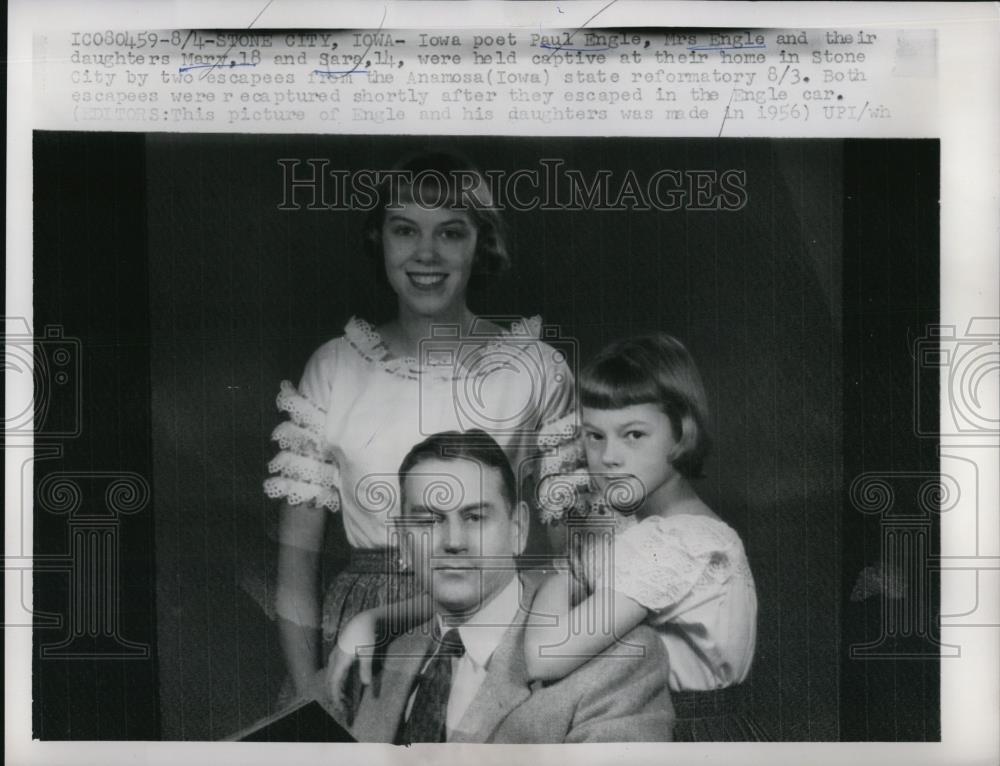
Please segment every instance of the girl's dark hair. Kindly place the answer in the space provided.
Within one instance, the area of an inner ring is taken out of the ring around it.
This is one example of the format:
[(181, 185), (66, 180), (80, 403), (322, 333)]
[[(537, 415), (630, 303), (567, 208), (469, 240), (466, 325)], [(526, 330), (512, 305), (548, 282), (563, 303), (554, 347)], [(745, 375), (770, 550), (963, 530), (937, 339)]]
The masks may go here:
[(507, 247), (504, 223), (490, 191), (485, 177), (468, 159), (452, 152), (436, 151), (417, 154), (401, 161), (377, 188), (375, 205), (368, 214), (364, 229), (364, 245), (367, 256), (374, 262), (377, 284), (388, 286), (388, 279), (385, 272), (382, 231), (387, 209), (411, 201), (430, 207), (444, 207), (465, 211), (478, 232), (472, 272), (469, 285), (471, 289), (483, 288), (510, 269), (511, 261)]
[(701, 377), (691, 355), (679, 340), (665, 333), (653, 333), (614, 342), (596, 355), (581, 373), (580, 400), (583, 407), (598, 409), (619, 409), (640, 404), (656, 404), (669, 417), (677, 446), (668, 459), (677, 471), (689, 478), (701, 477), (704, 461), (712, 446), (708, 427), (709, 413), (707, 399)]

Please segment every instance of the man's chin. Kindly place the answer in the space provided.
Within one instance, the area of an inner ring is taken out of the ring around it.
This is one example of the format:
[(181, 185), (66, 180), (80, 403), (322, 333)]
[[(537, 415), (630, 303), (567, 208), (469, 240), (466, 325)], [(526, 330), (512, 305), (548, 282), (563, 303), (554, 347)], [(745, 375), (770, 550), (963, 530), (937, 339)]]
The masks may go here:
[(432, 599), (439, 608), (449, 612), (465, 612), (476, 608), (483, 598), (481, 577), (481, 573), (477, 570), (446, 570), (434, 570), (431, 591)]
[(451, 595), (440, 596), (435, 592), (432, 599), (436, 607), (437, 611), (456, 616), (469, 615), (477, 611), (481, 603), (479, 599), (466, 597), (464, 598)]
[(472, 570), (435, 570), (431, 591), (432, 600), (440, 611), (457, 615), (474, 613), (490, 601), (509, 581), (510, 577), (487, 577), (481, 569)]

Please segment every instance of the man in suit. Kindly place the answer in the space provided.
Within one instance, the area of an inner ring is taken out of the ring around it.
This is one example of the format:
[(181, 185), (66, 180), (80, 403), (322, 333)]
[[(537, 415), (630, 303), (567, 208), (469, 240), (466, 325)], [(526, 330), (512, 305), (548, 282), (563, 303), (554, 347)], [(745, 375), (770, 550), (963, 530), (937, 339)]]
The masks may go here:
[(536, 582), (516, 572), (515, 557), (523, 551), (528, 525), (528, 506), (515, 500), (515, 477), (503, 451), (485, 432), (472, 431), (437, 434), (414, 446), (399, 468), (403, 528), (417, 529), (416, 538), (425, 542), (425, 555), (413, 554), (416, 574), (429, 594), (432, 619), (394, 639), (384, 651), (384, 661), (372, 684), (366, 688), (353, 722), (352, 733), (358, 740), (395, 743), (434, 742), (544, 743), (671, 740), (673, 712), (668, 689), (668, 664), (661, 640), (643, 625), (625, 637), (629, 657), (612, 648), (554, 684), (530, 683), (526, 676), (523, 641)]

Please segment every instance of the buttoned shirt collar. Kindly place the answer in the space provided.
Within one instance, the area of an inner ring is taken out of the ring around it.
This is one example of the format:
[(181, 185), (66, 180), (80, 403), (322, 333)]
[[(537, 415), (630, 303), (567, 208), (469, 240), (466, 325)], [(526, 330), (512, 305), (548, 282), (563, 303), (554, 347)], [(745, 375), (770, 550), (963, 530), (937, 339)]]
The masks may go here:
[[(520, 607), (521, 591), (520, 579), (515, 575), (508, 584), (466, 621), (456, 626), (466, 651), (461, 657), (452, 659), (453, 678), (446, 709), (446, 738), (450, 740), (480, 689), (487, 675), (487, 666), (505, 634), (516, 618)], [(435, 617), (436, 627), (442, 636), (455, 623), (439, 613)], [(416, 694), (416, 686), (411, 693), (405, 711), (405, 716), (410, 717)], [(430, 656), (423, 665), (424, 670), (430, 661)]]
[[(513, 623), (520, 606), (520, 590), (518, 576), (513, 576), (510, 582), (466, 621), (457, 627), (469, 659), (477, 666), (481, 668), (486, 666), (501, 641), (504, 634)], [(445, 618), (438, 614), (438, 623), (443, 633), (449, 627)]]

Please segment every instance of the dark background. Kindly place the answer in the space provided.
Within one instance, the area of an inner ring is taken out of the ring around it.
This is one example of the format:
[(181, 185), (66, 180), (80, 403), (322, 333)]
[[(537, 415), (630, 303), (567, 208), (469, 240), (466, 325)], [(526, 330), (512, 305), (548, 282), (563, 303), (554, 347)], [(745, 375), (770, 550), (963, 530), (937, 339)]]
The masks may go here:
[[(662, 328), (685, 340), (702, 369), (715, 417), (716, 446), (700, 488), (709, 503), (742, 534), (754, 572), (760, 604), (757, 652), (751, 681), (755, 714), (776, 740), (919, 740), (939, 738), (937, 662), (925, 660), (850, 660), (849, 644), (877, 638), (881, 627), (880, 599), (848, 600), (857, 572), (879, 559), (879, 526), (853, 508), (846, 493), (852, 477), (869, 470), (937, 470), (935, 442), (914, 438), (912, 340), (938, 318), (938, 144), (931, 141), (448, 138), (444, 141), (489, 169), (538, 168), (539, 158), (558, 158), (583, 172), (636, 170), (642, 179), (658, 169), (745, 169), (749, 202), (739, 212), (507, 212), (515, 274), (470, 301), (482, 313), (541, 315), (577, 341), (584, 360), (612, 337)], [(328, 158), (332, 169), (387, 168), (406, 152), (436, 143), (408, 137), (35, 134), (35, 328), (57, 323), (82, 342), (84, 430), (59, 457), (36, 465), (36, 483), (50, 470), (130, 470), (152, 479), (151, 507), (121, 521), (121, 632), (153, 648), (149, 660), (34, 660), (34, 728), (40, 739), (217, 739), (266, 714), (283, 675), (274, 626), (264, 614), (275, 507), (261, 493), (279, 380), (298, 377), (312, 349), (336, 334), (353, 312), (376, 321), (390, 306), (360, 248), (361, 212), (278, 211), (284, 189), (278, 159)], [(66, 549), (66, 518), (36, 511), (36, 555)], [(66, 613), (66, 576), (36, 577), (35, 606)], [(59, 639), (58, 630), (38, 628), (35, 643)], [(329, 543), (334, 558), (344, 542), (334, 533)]]

